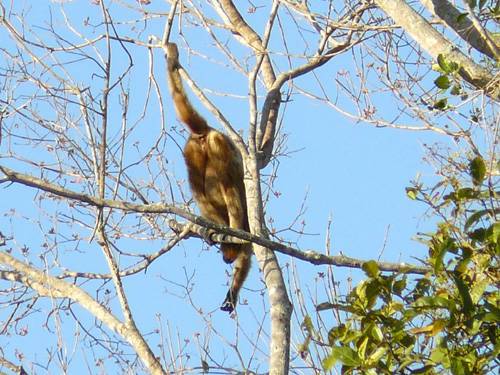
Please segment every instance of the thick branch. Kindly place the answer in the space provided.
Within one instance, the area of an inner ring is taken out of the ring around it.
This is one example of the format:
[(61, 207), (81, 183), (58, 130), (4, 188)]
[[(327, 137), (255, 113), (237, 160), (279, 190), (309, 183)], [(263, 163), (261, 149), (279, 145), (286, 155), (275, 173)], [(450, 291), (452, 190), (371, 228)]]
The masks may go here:
[[(464, 15), (447, 0), (421, 0), (421, 3), (432, 13), (441, 19), (463, 39), (471, 46), (477, 50), (495, 60), (496, 52), (481, 35), (468, 16)], [(500, 37), (489, 34), (489, 37), (498, 45), (500, 45)]]
[[(269, 93), (266, 98), (266, 103), (262, 112), (259, 132), (256, 140), (256, 145), (260, 152), (259, 168), (263, 168), (270, 162), (275, 137), (276, 127), (281, 101), (281, 94), (279, 90), (273, 90), (276, 78), (274, 70), (265, 44), (259, 34), (248, 25), (235, 6), (232, 0), (221, 0), (220, 3), (222, 7), (223, 15), (226, 20), (231, 26), (236, 34), (240, 36), (244, 43), (253, 49), (256, 55), (264, 55), (262, 59), (260, 68), (262, 73), (264, 84)], [(274, 16), (272, 15), (266, 32), (269, 36), (271, 29)], [(278, 3), (273, 6), (272, 13), (276, 14)]]
[[(22, 366), (18, 366), (16, 365), (4, 358), (0, 357), (0, 368), (5, 367), (19, 375), (27, 375), (27, 373)], [(0, 374), (4, 374), (2, 373), (0, 373)]]
[(269, 57), (263, 45), (261, 37), (248, 25), (231, 0), (219, 0), (227, 20), (234, 31), (237, 35), (241, 36), (245, 44), (252, 48), (257, 54), (264, 53), (266, 54), (262, 63), (262, 70), (264, 83), (268, 89), (273, 85), (275, 78), (275, 74)]
[(120, 201), (108, 199), (103, 199), (69, 190), (36, 177), (17, 172), (0, 165), (0, 170), (6, 177), (0, 181), (9, 181), (36, 188), (56, 195), (62, 197), (82, 202), (94, 207), (103, 208), (113, 208), (131, 212), (144, 213), (170, 213), (178, 215), (188, 220), (202, 225), (207, 221), (202, 219), (198, 220), (199, 217), (177, 207), (172, 205), (157, 203), (159, 204), (148, 204), (142, 205), (124, 201)]
[(430, 25), (425, 18), (420, 15), (403, 0), (375, 0), (375, 3), (398, 24), (424, 49), (436, 60), (440, 54), (444, 56), (446, 60), (456, 62), (460, 67), (460, 74), (462, 78), (477, 88), (483, 90), (495, 100), (500, 100), (500, 86), (498, 81), (498, 77), (494, 77), (485, 69), (456, 48), (456, 46), (450, 42), (441, 34)]
[(5, 252), (0, 252), (0, 264), (4, 264), (12, 268), (15, 272), (7, 272), (0, 274), (8, 280), (21, 283), (31, 288), (41, 295), (53, 298), (67, 298), (76, 302), (91, 313), (95, 317), (107, 325), (110, 329), (119, 334), (132, 345), (139, 356), (151, 373), (156, 374), (164, 374), (162, 367), (144, 341), (143, 337), (138, 335), (125, 324), (120, 321), (103, 306), (82, 289), (74, 285), (47, 274), (18, 260)]
[[(143, 205), (122, 201), (98, 198), (66, 189), (37, 178), (13, 171), (0, 165), (0, 169), (5, 175), (7, 180), (36, 188), (67, 198), (83, 202), (92, 206), (113, 208), (131, 212), (160, 214), (171, 213), (182, 217), (194, 224), (190, 231), (197, 234), (202, 238), (206, 238), (218, 242), (236, 242), (240, 239), (261, 245), (281, 253), (289, 255), (316, 265), (329, 264), (342, 267), (360, 268), (367, 261), (343, 256), (328, 256), (315, 251), (301, 251), (274, 241), (263, 238), (244, 231), (231, 228), (221, 225), (212, 222), (174, 206), (165, 204), (147, 204)], [(379, 262), (380, 269), (384, 271), (424, 274), (430, 270), (428, 268), (401, 263)], [(185, 229), (171, 220), (170, 224), (180, 232)], [(213, 231), (224, 234), (214, 236)], [(211, 229), (212, 233), (207, 232), (205, 228)]]

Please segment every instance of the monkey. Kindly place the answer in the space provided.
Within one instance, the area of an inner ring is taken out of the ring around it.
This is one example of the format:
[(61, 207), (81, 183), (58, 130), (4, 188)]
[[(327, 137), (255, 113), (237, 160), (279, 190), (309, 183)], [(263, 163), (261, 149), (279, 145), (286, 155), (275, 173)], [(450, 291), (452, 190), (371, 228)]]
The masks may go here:
[[(190, 189), (203, 217), (216, 223), (225, 225), (236, 229), (249, 230), (242, 158), (234, 143), (224, 134), (210, 127), (207, 122), (196, 110), (190, 102), (185, 92), (179, 70), (178, 49), (176, 43), (167, 43), (165, 50), (167, 62), (167, 75), (171, 95), (178, 118), (184, 123), (190, 132), (183, 154), (188, 174)], [(234, 267), (232, 281), (226, 296), (220, 308), (223, 311), (232, 312), (236, 306), (239, 293), (250, 269), (252, 249), (251, 244), (236, 244), (222, 243), (220, 247), (224, 262), (230, 264), (234, 262)]]

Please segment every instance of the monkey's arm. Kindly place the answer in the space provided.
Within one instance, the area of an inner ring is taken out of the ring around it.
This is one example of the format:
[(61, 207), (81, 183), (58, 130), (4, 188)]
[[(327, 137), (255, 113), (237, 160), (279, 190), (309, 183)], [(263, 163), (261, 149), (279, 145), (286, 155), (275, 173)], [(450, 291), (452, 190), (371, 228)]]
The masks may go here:
[(178, 57), (178, 49), (176, 43), (168, 43), (164, 48), (167, 61), (167, 73), (170, 90), (177, 114), (180, 120), (186, 124), (193, 133), (198, 134), (205, 134), (209, 128), (206, 121), (194, 108), (187, 97), (182, 82), (179, 72), (180, 65)]

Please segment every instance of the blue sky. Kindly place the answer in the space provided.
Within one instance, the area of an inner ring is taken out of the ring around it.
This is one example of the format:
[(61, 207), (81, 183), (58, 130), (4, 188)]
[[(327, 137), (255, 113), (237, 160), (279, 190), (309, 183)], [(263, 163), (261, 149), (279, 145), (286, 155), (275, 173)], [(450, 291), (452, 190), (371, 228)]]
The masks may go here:
[[(299, 248), (324, 252), (327, 221), (332, 216), (332, 254), (342, 253), (356, 258), (411, 262), (426, 255), (426, 249), (411, 238), (418, 232), (429, 230), (433, 224), (424, 217), (426, 208), (406, 197), (405, 188), (418, 174), (424, 182), (436, 180), (432, 168), (422, 162), (424, 143), (445, 142), (445, 138), (429, 132), (413, 132), (384, 128), (354, 122), (326, 105), (295, 94), (291, 101), (282, 107), (283, 129), (290, 154), (281, 158), (274, 192), (266, 207), (266, 216), (277, 230), (288, 228), (303, 205), (305, 211), (298, 222), (305, 222), (304, 236), (292, 231), (279, 232), (286, 241), (296, 241)], [(262, 279), (255, 261), (247, 286), (240, 297), (249, 303), (238, 307), (238, 320), (252, 323), (243, 327), (217, 309), (225, 294), (230, 269), (223, 264), (217, 251), (194, 239), (183, 242), (147, 270), (124, 281), (140, 329), (147, 334), (154, 351), (161, 340), (159, 327), (170, 333), (173, 341), (192, 357), (182, 359), (192, 366), (198, 366), (202, 355), (196, 342), (200, 337), (212, 340), (212, 354), (220, 358), (227, 357), (227, 366), (238, 365), (237, 357), (217, 334), (227, 337), (240, 347), (246, 362), (252, 357), (250, 341), (257, 340), (260, 347), (250, 367), (265, 369), (266, 336), (257, 336), (258, 325), (264, 320), (264, 329), (268, 330), (265, 314), (267, 306)], [(186, 184), (179, 188), (176, 183), (185, 180), (185, 170), (180, 149), (172, 139), (182, 146), (181, 126), (177, 121), (167, 94), (163, 57), (159, 50), (154, 51), (155, 75), (162, 91), (166, 114), (162, 125), (157, 99), (153, 92), (144, 117), (139, 117), (146, 102), (148, 61), (145, 47), (128, 45), (134, 61), (131, 75), (123, 84), (130, 89), (129, 124), (137, 124), (126, 143), (126, 163), (133, 163), (158, 137), (162, 126), (169, 132), (158, 149), (169, 178), (160, 175), (153, 181), (158, 190), (173, 188), (177, 205), (181, 203), (181, 191), (189, 195)], [(171, 40), (179, 41), (181, 61), (193, 78), (219, 107), (235, 127), (247, 134), (248, 111), (246, 79), (225, 65), (201, 28), (190, 28), (186, 22), (183, 34), (192, 45), (212, 58), (213, 64), (196, 55), (189, 57), (175, 25)], [(57, 213), (71, 212), (64, 202), (39, 201), (37, 191), (17, 185), (3, 186), (0, 193), (0, 232), (15, 237), (11, 244), (15, 257), (22, 258), (20, 250), (24, 244), (30, 248), (29, 257), (40, 266), (37, 256)], [(51, 301), (39, 302), (41, 311), (21, 323), (29, 328), (29, 335), (14, 334), (0, 336), (0, 345), (6, 357), (14, 360), (16, 350), (24, 353), (24, 366), (47, 362), (46, 345), (55, 349), (57, 334), (48, 334), (44, 326), (46, 313), (52, 308)], [(71, 224), (58, 224), (56, 230), (81, 233), (82, 240), (75, 249), (75, 242), (55, 244), (52, 258), (75, 271), (104, 270), (104, 260), (95, 243), (88, 243), (91, 230)], [(18, 139), (12, 145), (4, 138), (0, 148), (0, 164), (37, 175), (37, 168), (9, 157), (10, 146), (22, 157), (48, 163), (54, 162), (54, 156), (45, 147), (21, 146)], [(321, 303), (327, 296), (319, 288), (318, 273), (325, 272), (326, 267), (317, 267), (279, 255), (280, 262), (287, 275), (293, 263), (300, 274), (301, 288), (307, 297)], [(351, 53), (345, 53), (318, 70), (318, 77), (329, 93), (335, 94), (338, 72), (355, 72)], [(88, 17), (91, 23), (99, 22), (99, 8), (81, 0), (66, 5), (66, 10), (76, 26), (90, 38), (103, 30), (83, 26), (83, 20)], [(151, 253), (165, 244), (161, 238), (147, 239), (150, 233), (133, 233), (136, 238), (117, 240), (125, 251)], [(76, 61), (67, 67), (79, 82), (87, 85), (97, 93), (100, 83), (95, 64)], [(34, 2), (24, 25), (47, 25), (49, 18), (49, 2)], [(146, 24), (136, 23), (130, 35), (145, 41), (150, 34), (161, 36), (164, 18)], [(62, 336), (70, 353), (75, 332), (85, 333), (72, 320), (70, 312), (59, 313), (63, 329)], [(149, 181), (148, 166), (155, 173), (162, 169), (153, 160), (133, 166), (127, 172), (139, 184)], [(71, 373), (97, 372), (94, 363), (78, 350), (72, 356)], [(110, 139), (120, 134), (121, 112), (118, 95), (111, 97)], [(374, 98), (379, 115), (389, 118), (395, 114), (397, 102), (386, 95)], [(364, 276), (360, 271), (334, 268), (335, 276), (345, 293), (348, 278), (358, 281)], [(114, 78), (127, 66), (126, 54), (114, 44)], [(184, 285), (189, 287), (194, 307), (213, 313), (208, 317), (218, 332), (207, 331), (208, 322), (186, 300)], [(60, 12), (52, 2), (54, 20), (66, 38), (78, 39), (65, 31)], [(319, 92), (319, 88), (310, 75), (296, 80), (299, 86)], [(114, 21), (130, 18), (132, 14), (115, 6), (111, 8)], [(194, 104), (215, 128), (221, 128), (192, 94)], [(85, 287), (101, 296), (110, 286), (92, 282)], [(85, 139), (85, 133), (78, 126), (69, 131), (76, 142)], [(84, 323), (91, 324), (91, 317), (76, 306), (73, 310)], [(67, 178), (67, 188), (86, 191), (84, 184)], [(41, 115), (51, 118), (50, 106), (40, 100), (38, 104)], [(34, 88), (21, 82), (16, 94), (30, 94)], [(262, 11), (251, 17), (255, 24), (261, 24), (267, 13)], [(152, 202), (170, 197), (150, 190)], [(132, 215), (122, 222), (127, 231), (135, 220)], [(46, 31), (34, 28), (30, 37), (47, 35)], [(237, 42), (229, 41), (242, 55), (249, 53), (247, 49), (236, 47)], [(112, 363), (105, 363), (105, 371), (118, 372)], [(91, 217), (78, 213), (80, 219), (91, 225)], [(0, 311), (0, 321), (6, 319), (11, 310)], [(300, 343), (300, 332), (296, 328), (291, 335)], [(214, 91), (240, 96), (236, 97), (213, 95)], [(16, 123), (7, 121), (2, 126), (14, 129)], [(277, 58), (279, 67), (284, 68), (286, 59)], [(58, 372), (56, 364), (52, 361), (49, 372)], [(297, 38), (297, 46), (291, 45), (291, 49), (304, 49)], [(57, 331), (50, 318), (51, 333)], [(5, 41), (5, 30), (0, 30), (0, 37)], [(355, 111), (345, 100), (346, 110)], [(5, 47), (15, 49), (9, 39)], [(325, 321), (333, 324), (332, 317), (324, 317)], [(279, 37), (273, 34), (273, 43), (278, 43)], [(24, 133), (22, 122), (16, 131)], [(34, 370), (46, 373), (38, 364)], [(96, 357), (105, 356), (96, 348)], [(120, 26), (125, 36), (128, 26)], [(269, 174), (272, 168), (268, 167), (262, 173)], [(27, 2), (15, 5), (26, 8)]]

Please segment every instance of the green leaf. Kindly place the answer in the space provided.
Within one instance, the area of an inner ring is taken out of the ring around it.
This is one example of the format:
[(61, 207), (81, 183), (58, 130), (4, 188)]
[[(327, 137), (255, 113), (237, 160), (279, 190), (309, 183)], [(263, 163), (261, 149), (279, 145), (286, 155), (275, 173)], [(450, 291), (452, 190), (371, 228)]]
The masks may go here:
[(477, 241), (481, 242), (485, 241), (486, 237), (486, 230), (483, 228), (478, 228), (471, 232), (469, 232), (467, 233), (469, 237), (470, 238)]
[(354, 350), (349, 347), (332, 347), (331, 353), (323, 362), (323, 368), (327, 371), (331, 369), (337, 362), (341, 362), (344, 365), (351, 367), (355, 367), (360, 365), (361, 361), (358, 355)]
[(439, 66), (442, 71), (446, 73), (450, 73), (451, 72), (443, 54), (439, 54), (437, 58), (437, 61)]
[(368, 277), (374, 278), (378, 276), (380, 273), (380, 271), (378, 265), (374, 260), (371, 260), (362, 264), (362, 269)]
[(325, 358), (323, 359), (322, 364), (324, 370), (327, 371), (331, 370), (334, 366), (337, 360), (333, 355), (333, 352)]
[(393, 291), (396, 295), (400, 296), (405, 288), (406, 288), (407, 283), (406, 278), (402, 278), (402, 279), (395, 281), (393, 285)]
[(489, 242), (495, 244), (500, 243), (500, 222), (496, 222), (491, 225), (486, 231), (486, 235)]
[(451, 365), (451, 373), (454, 375), (467, 375), (470, 373), (466, 367), (464, 367), (464, 361), (463, 361), (459, 358), (452, 358), (450, 359)]
[(379, 343), (383, 341), (384, 337), (382, 331), (378, 326), (377, 324), (373, 324), (370, 328), (370, 335), (373, 339), (375, 342)]
[(450, 91), (450, 94), (456, 96), (460, 95), (462, 92), (461, 87), (458, 85), (454, 85)]
[(479, 280), (476, 280), (473, 285), (472, 289), (470, 291), (470, 295), (472, 302), (472, 303), (477, 304), (482, 298), (486, 290), (490, 285), (490, 281), (487, 276), (483, 274), (484, 275), (478, 276)]
[(403, 345), (403, 347), (408, 348), (412, 347), (415, 344), (416, 340), (415, 336), (413, 335), (405, 334), (400, 340), (401, 345)]
[(364, 336), (358, 344), (357, 346), (357, 350), (356, 352), (360, 359), (364, 359), (365, 357), (366, 350), (369, 342), (369, 338), (366, 336)]
[(420, 297), (417, 301), (413, 302), (415, 307), (430, 308), (432, 309), (437, 308), (444, 308), (448, 309), (450, 305), (449, 299), (437, 296), (430, 296), (428, 297)]
[(447, 349), (438, 347), (432, 351), (430, 358), (434, 363), (444, 365), (445, 367), (449, 367), (449, 356), (447, 350)]
[(486, 175), (486, 165), (484, 161), (481, 156), (477, 156), (469, 162), (469, 171), (474, 185), (480, 185), (483, 181)]
[(468, 13), (460, 13), (462, 14), (458, 15), (456, 19), (457, 23), (461, 23), (461, 22), (465, 21), (468, 15)]
[(460, 276), (455, 273), (452, 275), (462, 300), (463, 310), (466, 316), (470, 317), (472, 313), (473, 309), (473, 304), (472, 299), (470, 295), (468, 285), (467, 286), (463, 280), (462, 280)]
[(328, 335), (328, 341), (330, 346), (333, 346), (338, 339), (343, 337), (347, 331), (347, 327), (343, 324), (339, 324), (341, 325), (334, 327), (329, 330)]
[(437, 87), (444, 90), (448, 89), (451, 85), (449, 78), (445, 75), (442, 75), (438, 77), (434, 82)]
[(449, 65), (449, 67), (451, 71), (451, 73), (454, 73), (458, 71), (459, 69), (459, 65), (455, 62), (452, 61), (448, 63)]
[(488, 209), (484, 210), (477, 211), (475, 212), (471, 215), (470, 216), (465, 223), (464, 227), (464, 231), (467, 232), (471, 226), (479, 221), (483, 216), (491, 214), (496, 214), (494, 215), (500, 214), (500, 208), (495, 208), (493, 211)]
[(374, 364), (378, 362), (385, 354), (387, 352), (387, 348), (385, 347), (378, 347), (369, 357), (367, 361), (370, 364)]
[(456, 251), (456, 248), (454, 240), (448, 234), (446, 230), (442, 230), (444, 231), (436, 233), (431, 241), (430, 254), (431, 257), (428, 259), (433, 266), (435, 273), (438, 273), (444, 269), (444, 262), (445, 256), (448, 252), (452, 252)]
[(459, 200), (468, 199), (474, 199), (478, 197), (479, 196), (479, 192), (471, 188), (464, 188), (457, 190), (456, 195), (457, 193), (457, 197)]
[(411, 187), (407, 187), (405, 190), (408, 197), (409, 198), (412, 200), (415, 200), (417, 196), (417, 190), (415, 188)]
[(310, 335), (312, 335), (314, 329), (313, 326), (312, 321), (309, 315), (306, 315), (301, 325), (301, 329), (302, 328)]
[(448, 107), (447, 99), (445, 98), (444, 98), (436, 101), (433, 106), (433, 109), (444, 110)]

